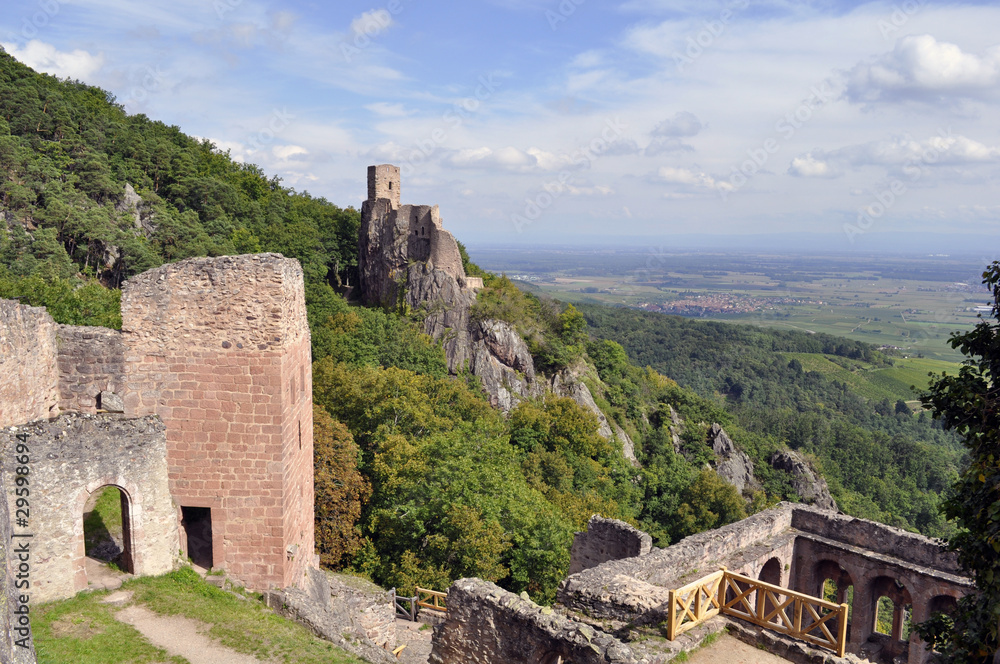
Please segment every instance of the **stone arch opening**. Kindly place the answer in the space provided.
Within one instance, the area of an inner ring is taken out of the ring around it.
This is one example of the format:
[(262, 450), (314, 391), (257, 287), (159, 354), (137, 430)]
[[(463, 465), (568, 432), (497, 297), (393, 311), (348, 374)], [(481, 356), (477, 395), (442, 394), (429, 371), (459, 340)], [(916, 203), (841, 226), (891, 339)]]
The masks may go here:
[(910, 593), (902, 583), (893, 577), (882, 576), (873, 580), (871, 596), (873, 604), (874, 632), (888, 635), (894, 643), (903, 642), (908, 640), (910, 632), (910, 617), (912, 613), (912, 601)]
[(842, 567), (838, 562), (828, 559), (819, 561), (816, 565), (813, 576), (814, 584), (813, 592), (817, 596), (838, 604), (846, 603), (848, 607), (848, 631), (853, 615), (854, 582), (849, 572)]
[[(772, 557), (763, 565), (758, 575), (758, 580), (776, 586), (781, 586), (781, 561), (776, 557)], [(776, 608), (773, 603), (762, 591), (758, 590), (755, 594), (758, 607), (758, 612), (768, 615)]]
[(85, 502), (82, 514), (85, 556), (101, 564), (113, 563), (122, 570), (131, 574), (135, 574), (134, 547), (133, 534), (131, 524), (131, 502), (128, 492), (123, 488), (114, 484), (105, 484), (90, 493)]
[(943, 613), (949, 615), (953, 615), (957, 608), (957, 600), (953, 596), (947, 595), (939, 595), (932, 598), (928, 604), (928, 613)]

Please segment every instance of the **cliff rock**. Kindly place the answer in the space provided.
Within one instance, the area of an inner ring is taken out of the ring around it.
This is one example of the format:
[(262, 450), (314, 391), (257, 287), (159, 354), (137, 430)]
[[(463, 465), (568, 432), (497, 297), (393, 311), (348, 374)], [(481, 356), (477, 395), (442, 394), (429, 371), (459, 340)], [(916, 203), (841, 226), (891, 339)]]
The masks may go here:
[(634, 449), (634, 443), (624, 430), (609, 420), (597, 405), (590, 390), (581, 379), (584, 369), (580, 366), (565, 369), (553, 375), (549, 382), (549, 388), (554, 395), (572, 398), (576, 403), (592, 412), (597, 416), (599, 423), (598, 434), (607, 440), (611, 440), (616, 437), (622, 444), (622, 454), (634, 465), (638, 465)]
[(819, 508), (836, 511), (838, 509), (825, 480), (813, 471), (802, 456), (791, 450), (775, 452), (769, 460), (770, 465), (778, 470), (786, 472), (792, 476), (792, 484), (795, 491), (805, 503), (812, 504)]
[(716, 473), (733, 485), (742, 494), (746, 491), (752, 491), (760, 487), (753, 473), (753, 465), (747, 454), (739, 450), (720, 425), (714, 423), (709, 432), (709, 444), (717, 456)]

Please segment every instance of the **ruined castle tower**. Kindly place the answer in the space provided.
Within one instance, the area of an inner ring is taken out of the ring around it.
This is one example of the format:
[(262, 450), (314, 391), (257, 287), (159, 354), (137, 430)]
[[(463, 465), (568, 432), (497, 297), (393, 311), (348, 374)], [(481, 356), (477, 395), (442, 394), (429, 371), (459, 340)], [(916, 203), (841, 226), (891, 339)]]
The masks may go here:
[(126, 413), (131, 416), (158, 414), (166, 426), (170, 492), (181, 511), (181, 547), (196, 563), (223, 568), (246, 586), (259, 590), (296, 584), (314, 560), (313, 463), (310, 336), (306, 318), (302, 269), (298, 262), (273, 253), (208, 259), (191, 259), (152, 270), (127, 280), (122, 295), (123, 336), (127, 350), (124, 397)]
[(359, 250), (360, 289), (362, 300), (369, 305), (393, 306), (405, 295), (400, 289), (405, 289), (410, 277), (409, 270), (412, 263), (420, 263), (428, 272), (437, 270), (452, 278), (460, 289), (482, 287), (481, 279), (470, 279), (466, 277), (457, 243), (451, 233), (444, 229), (438, 205), (401, 205), (400, 200), (400, 169), (396, 166), (384, 164), (368, 167), (368, 199), (363, 202)]

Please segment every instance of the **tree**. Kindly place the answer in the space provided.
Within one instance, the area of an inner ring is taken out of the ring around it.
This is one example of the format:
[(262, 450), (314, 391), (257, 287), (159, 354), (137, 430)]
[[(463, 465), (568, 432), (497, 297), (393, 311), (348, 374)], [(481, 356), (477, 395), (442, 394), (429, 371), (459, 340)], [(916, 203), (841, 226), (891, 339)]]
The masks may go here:
[(947, 661), (962, 663), (985, 663), (999, 651), (998, 624), (1000, 620), (1000, 382), (1000, 283), (1000, 261), (995, 261), (983, 274), (983, 282), (992, 292), (994, 301), (992, 315), (997, 322), (982, 319), (969, 333), (952, 335), (949, 343), (967, 357), (957, 376), (941, 375), (923, 396), (922, 402), (944, 426), (957, 432), (968, 452), (968, 461), (954, 485), (952, 495), (944, 504), (945, 516), (956, 521), (957, 532), (949, 538), (949, 545), (958, 551), (960, 563), (973, 578), (978, 592), (959, 600), (953, 627), (939, 617), (921, 626), (921, 634), (933, 647), (944, 652)]
[(314, 434), (315, 506), (316, 541), (322, 564), (328, 567), (337, 568), (360, 549), (363, 543), (359, 530), (356, 525), (361, 515), (362, 504), (371, 496), (371, 489), (367, 480), (358, 470), (359, 449), (346, 427), (332, 418), (323, 406), (313, 405)]

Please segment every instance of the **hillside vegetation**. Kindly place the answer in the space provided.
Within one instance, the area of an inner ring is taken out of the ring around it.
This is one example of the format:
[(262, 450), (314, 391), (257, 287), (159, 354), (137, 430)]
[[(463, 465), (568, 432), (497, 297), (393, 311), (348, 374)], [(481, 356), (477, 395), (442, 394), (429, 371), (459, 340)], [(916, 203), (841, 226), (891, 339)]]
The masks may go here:
[[(615, 310), (574, 307), (521, 291), (503, 276), (485, 274), (465, 258), (467, 271), (486, 280), (471, 315), (508, 321), (524, 337), (539, 370), (566, 373), (587, 385), (602, 413), (635, 442), (637, 466), (622, 457), (622, 440), (600, 437), (598, 415), (571, 399), (550, 396), (522, 402), (506, 418), (490, 406), (475, 376), (449, 376), (441, 347), (418, 330), (419, 313), (355, 307), (335, 291), (356, 267), (359, 213), (294, 190), (171, 126), (125, 113), (109, 94), (92, 87), (37, 74), (0, 52), (0, 269), (0, 295), (47, 307), (59, 322), (120, 327), (119, 288), (124, 279), (162, 263), (191, 257), (276, 250), (303, 263), (314, 364), (316, 514), (317, 542), (324, 566), (352, 570), (406, 593), (416, 585), (440, 589), (461, 576), (478, 576), (549, 602), (568, 565), (572, 536), (594, 513), (624, 519), (652, 533), (658, 545), (741, 518), (781, 499), (797, 499), (787, 474), (770, 469), (768, 459), (787, 444), (815, 456), (845, 511), (937, 534), (944, 528), (937, 511), (938, 493), (950, 482), (958, 453), (951, 439), (927, 420), (857, 395), (846, 385), (806, 368), (797, 353), (889, 367), (889, 361), (868, 345), (831, 337), (773, 333), (730, 325), (688, 327), (667, 317), (646, 318)], [(744, 496), (709, 468), (717, 461), (706, 439), (713, 423), (721, 424), (753, 463), (758, 483)]]
[(943, 365), (925, 360), (894, 365), (895, 360), (862, 343), (830, 336), (701, 321), (628, 309), (580, 305), (594, 337), (620, 341), (633, 362), (649, 366), (725, 408), (743, 428), (758, 435), (779, 441), (816, 457), (841, 509), (849, 513), (937, 536), (950, 531), (937, 507), (956, 476), (963, 453), (953, 434), (945, 431), (927, 413), (913, 414), (904, 401), (916, 395), (903, 386), (909, 379), (926, 385), (927, 375), (920, 376), (921, 369), (936, 370)]

